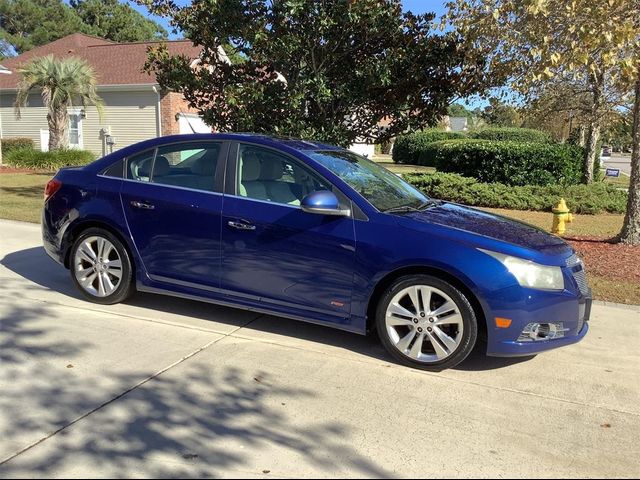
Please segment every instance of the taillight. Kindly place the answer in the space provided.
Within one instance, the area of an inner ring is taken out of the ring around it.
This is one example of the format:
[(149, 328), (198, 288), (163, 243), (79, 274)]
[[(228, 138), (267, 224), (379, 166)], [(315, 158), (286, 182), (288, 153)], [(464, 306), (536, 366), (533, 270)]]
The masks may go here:
[(52, 196), (61, 188), (62, 184), (60, 180), (53, 178), (46, 184), (44, 194), (44, 198), (45, 202)]

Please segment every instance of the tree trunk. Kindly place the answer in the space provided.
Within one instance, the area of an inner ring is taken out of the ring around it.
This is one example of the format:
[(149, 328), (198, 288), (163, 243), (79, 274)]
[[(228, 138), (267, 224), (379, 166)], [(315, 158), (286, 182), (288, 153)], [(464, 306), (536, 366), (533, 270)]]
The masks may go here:
[(589, 131), (586, 144), (583, 171), (583, 183), (588, 184), (593, 182), (594, 166), (595, 161), (599, 161), (600, 156), (597, 148), (600, 135), (601, 128), (598, 120), (592, 121), (589, 127)]
[(618, 238), (620, 242), (632, 245), (640, 245), (640, 71), (635, 86), (635, 94), (633, 116), (633, 123), (632, 138), (633, 144), (631, 162), (631, 174), (627, 209), (622, 230)]
[(48, 147), (50, 151), (62, 149), (67, 149), (69, 146), (69, 119), (66, 106), (65, 106), (55, 110), (51, 109), (47, 115), (49, 130), (49, 142)]

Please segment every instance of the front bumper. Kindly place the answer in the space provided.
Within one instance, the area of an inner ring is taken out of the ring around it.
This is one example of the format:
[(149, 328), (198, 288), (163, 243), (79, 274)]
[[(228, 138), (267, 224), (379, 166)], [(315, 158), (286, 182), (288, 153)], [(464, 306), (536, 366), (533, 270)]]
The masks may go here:
[[(492, 309), (493, 316), (489, 321), (489, 331), (487, 349), (487, 355), (503, 357), (527, 356), (577, 343), (583, 339), (588, 332), (592, 301), (590, 288), (585, 290), (585, 295), (577, 292), (566, 291), (559, 293), (521, 289), (525, 291), (520, 302), (516, 302), (517, 308), (501, 309)], [(554, 323), (561, 322), (566, 330), (564, 336), (560, 338), (521, 342), (518, 338), (526, 326), (531, 323)], [(494, 317), (512, 318), (512, 325), (506, 329), (496, 328)]]

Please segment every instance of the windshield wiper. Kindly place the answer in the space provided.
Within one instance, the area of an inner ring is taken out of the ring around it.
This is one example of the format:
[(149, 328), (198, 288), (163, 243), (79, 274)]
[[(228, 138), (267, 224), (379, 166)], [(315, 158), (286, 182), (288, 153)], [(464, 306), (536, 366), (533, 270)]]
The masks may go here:
[(423, 210), (432, 207), (440, 205), (441, 202), (438, 200), (430, 199), (420, 204), (417, 208), (417, 210)]
[(402, 213), (417, 212), (420, 210), (410, 205), (402, 205), (400, 206), (394, 207), (384, 210), (383, 209), (383, 213)]

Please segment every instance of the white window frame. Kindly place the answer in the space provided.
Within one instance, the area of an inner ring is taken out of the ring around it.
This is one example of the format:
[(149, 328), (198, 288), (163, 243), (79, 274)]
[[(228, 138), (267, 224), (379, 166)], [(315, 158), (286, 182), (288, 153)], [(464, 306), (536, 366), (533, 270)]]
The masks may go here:
[(79, 108), (68, 108), (68, 114), (70, 118), (73, 114), (78, 117), (78, 144), (71, 144), (71, 125), (69, 128), (69, 148), (74, 149), (83, 149), (83, 121), (84, 119), (82, 113), (84, 109), (77, 107)]

